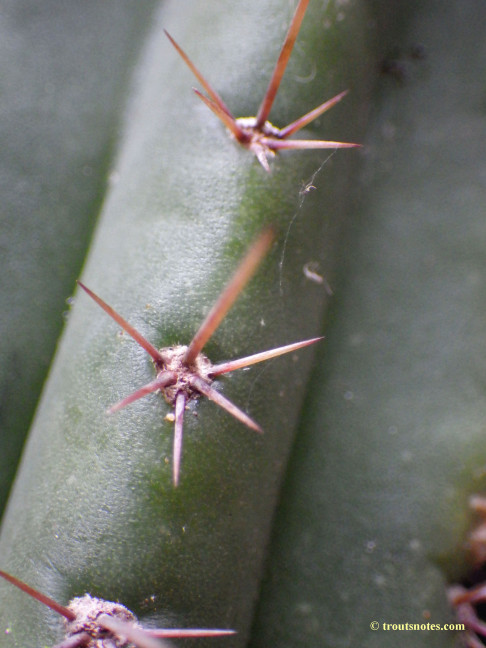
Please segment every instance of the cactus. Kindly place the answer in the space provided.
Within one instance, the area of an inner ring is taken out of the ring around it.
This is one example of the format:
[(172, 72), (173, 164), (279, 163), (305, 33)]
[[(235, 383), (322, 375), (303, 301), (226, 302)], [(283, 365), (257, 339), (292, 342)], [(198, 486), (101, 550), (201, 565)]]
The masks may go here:
[[(486, 17), (484, 4), (473, 1), (458, 6), (451, 4), (437, 12), (435, 3), (424, 2), (391, 50), (404, 74), (383, 76), (374, 118), (364, 143), (369, 155), (364, 168), (362, 196), (345, 235), (346, 263), (340, 284), (341, 299), (333, 307), (325, 348), (319, 350), (318, 366), (307, 399), (276, 523), (270, 562), (250, 646), (302, 647), (354, 645), (364, 647), (412, 646), (429, 648), (462, 645), (463, 631), (427, 630), (427, 625), (463, 622), (469, 599), (463, 596), (457, 618), (447, 600), (447, 585), (462, 580), (468, 571), (464, 543), (473, 520), (468, 504), (469, 494), (484, 491), (486, 332), (484, 316), (484, 252), (486, 244), (484, 174), (484, 65), (486, 52), (481, 32)], [(426, 626), (419, 630), (385, 630), (382, 623)], [(408, 54), (418, 44), (425, 48), (426, 58), (419, 62)]]
[[(33, 425), (0, 536), (0, 565), (60, 602), (85, 594), (126, 602), (147, 627), (235, 627), (235, 636), (202, 640), (197, 646), (327, 648), (345, 645), (451, 647), (462, 631), (386, 630), (383, 624), (433, 625), (466, 621), (470, 646), (484, 587), (467, 591), (459, 584), (466, 570), (463, 544), (472, 521), (468, 496), (484, 489), (484, 354), (483, 291), (484, 209), (483, 4), (476, 0), (437, 8), (434, 3), (408, 3), (396, 18), (397, 3), (370, 2), (372, 21), (362, 2), (321, 2), (311, 0), (272, 110), (272, 121), (282, 125), (348, 88), (346, 99), (305, 127), (307, 140), (362, 142), (371, 84), (379, 70), (383, 77), (375, 95), (361, 181), (356, 176), (357, 151), (281, 150), (265, 167), (228, 138), (224, 128), (190, 91), (193, 78), (163, 34), (173, 33), (237, 115), (253, 114), (266, 88), (294, 9), (280, 1), (234, 3), (166, 0), (159, 8), (135, 76), (98, 225), (82, 277), (157, 348), (188, 343), (253, 238), (266, 224), (275, 222), (279, 236), (259, 270), (207, 344), (208, 355), (217, 363), (295, 340), (327, 334), (311, 372), (312, 349), (221, 380), (221, 391), (263, 428), (258, 436), (202, 398), (185, 412), (185, 448), (178, 489), (172, 485), (172, 408), (156, 393), (109, 417), (105, 408), (153, 379), (153, 365), (127, 334), (117, 334), (103, 311), (78, 293)], [(53, 613), (3, 582), (0, 586), (0, 646), (54, 645), (64, 634)], [(260, 584), (272, 517), (279, 502), (265, 583)], [(91, 223), (99, 184), (79, 212)], [(100, 147), (96, 169), (106, 169), (106, 148)], [(416, 43), (426, 46), (427, 58), (418, 62)], [(280, 487), (289, 454), (291, 467), (282, 491)], [(337, 297), (328, 312), (330, 286)]]
[[(170, 648), (171, 644), (160, 640), (170, 638), (188, 638), (226, 636), (233, 634), (233, 630), (207, 629), (146, 629), (140, 626), (135, 617), (127, 608), (119, 603), (106, 601), (92, 597), (88, 594), (74, 599), (66, 607), (8, 573), (0, 570), (0, 577), (56, 613), (64, 618), (66, 637), (57, 648), (111, 648), (116, 647), (123, 648), (133, 644), (139, 648)], [(6, 634), (11, 633), (8, 628)]]
[(2, 208), (0, 271), (2, 277), (0, 331), (0, 516), (3, 510), (21, 451), (63, 322), (63, 312), (68, 310), (65, 301), (81, 268), (107, 183), (108, 166), (135, 60), (145, 34), (153, 6), (150, 1), (138, 6), (127, 0), (90, 1), (67, 5), (51, 0), (43, 1), (2, 2), (1, 36), (2, 78), (1, 82), (2, 112), (0, 123), (2, 158), (1, 178)]
[[(158, 625), (234, 627), (238, 634), (221, 640), (228, 646), (244, 646), (249, 633), (273, 513), (311, 367), (312, 350), (239, 373), (224, 381), (223, 393), (257, 420), (265, 433), (256, 435), (202, 399), (185, 415), (184, 464), (178, 489), (173, 488), (170, 406), (155, 393), (110, 417), (105, 408), (153, 378), (151, 362), (127, 335), (117, 335), (101, 308), (76, 296), (31, 432), (2, 527), (0, 546), (2, 566), (54, 599), (66, 601), (85, 592), (109, 600), (122, 600), (145, 622)], [(162, 3), (138, 68), (112, 171), (113, 184), (107, 195), (81, 279), (115, 307), (156, 348), (186, 343), (191, 337), (250, 242), (265, 224), (274, 223), (280, 236), (256, 275), (207, 345), (208, 356), (217, 363), (296, 340), (319, 336), (334, 274), (336, 243), (351, 194), (347, 188), (357, 160), (357, 151), (280, 151), (268, 174), (248, 152), (229, 140), (223, 128), (191, 93), (191, 77), (163, 33), (164, 27), (191, 46), (191, 54), (202, 70), (210, 69), (228, 103), (240, 114), (251, 114), (263, 95), (293, 12), (279, 1), (235, 3), (191, 1)], [(341, 7), (311, 2), (272, 110), (274, 122), (284, 124), (347, 87), (347, 99), (308, 126), (308, 138), (361, 141), (373, 68), (368, 63), (363, 5)], [(0, 588), (0, 627), (10, 629), (0, 640), (8, 646), (51, 645), (63, 636), (52, 615), (4, 584)]]

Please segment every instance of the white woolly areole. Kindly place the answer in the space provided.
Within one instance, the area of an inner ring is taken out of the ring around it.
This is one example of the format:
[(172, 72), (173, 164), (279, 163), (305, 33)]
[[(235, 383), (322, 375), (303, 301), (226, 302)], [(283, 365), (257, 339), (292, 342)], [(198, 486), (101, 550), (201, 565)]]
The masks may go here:
[(141, 627), (137, 622), (136, 617), (124, 606), (118, 603), (107, 601), (93, 597), (86, 593), (84, 596), (75, 598), (69, 603), (68, 607), (77, 617), (72, 621), (66, 621), (66, 633), (68, 637), (84, 632), (89, 634), (92, 638), (86, 648), (127, 648), (133, 645), (128, 643), (122, 638), (118, 638), (108, 631), (100, 627), (97, 620), (100, 615), (105, 614), (131, 624), (137, 627)]

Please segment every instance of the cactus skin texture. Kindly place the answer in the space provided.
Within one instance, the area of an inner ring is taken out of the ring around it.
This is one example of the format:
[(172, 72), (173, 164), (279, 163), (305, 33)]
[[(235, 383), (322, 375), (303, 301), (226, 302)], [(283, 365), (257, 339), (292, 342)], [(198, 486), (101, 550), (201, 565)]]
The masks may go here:
[(2, 1), (0, 32), (0, 57), (2, 61), (0, 135), (0, 191), (2, 198), (0, 234), (0, 275), (2, 279), (0, 294), (0, 516), (3, 511), (21, 452), (63, 323), (62, 313), (68, 309), (65, 301), (82, 266), (105, 189), (109, 161), (134, 63), (145, 36), (153, 5), (150, 0), (136, 6), (129, 0), (87, 1), (74, 6), (50, 0), (40, 3), (35, 0)]
[[(0, 538), (1, 567), (57, 600), (65, 601), (88, 592), (94, 597), (123, 601), (143, 623), (161, 627), (232, 627), (238, 634), (220, 640), (228, 648), (246, 645), (278, 491), (311, 368), (312, 350), (221, 379), (223, 393), (258, 421), (265, 433), (257, 436), (206, 401), (199, 401), (185, 416), (184, 454), (179, 488), (172, 488), (172, 424), (164, 419), (170, 408), (157, 393), (110, 417), (104, 410), (154, 376), (149, 357), (126, 335), (121, 335), (97, 305), (78, 299), (72, 309), (34, 423), (4, 520)], [(328, 296), (324, 286), (306, 277), (303, 269), (311, 262), (332, 286), (338, 232), (350, 203), (349, 182), (357, 167), (358, 151), (281, 151), (268, 174), (248, 152), (229, 140), (223, 128), (191, 92), (192, 79), (162, 32), (165, 27), (188, 44), (201, 69), (210, 69), (213, 80), (237, 114), (251, 114), (263, 95), (293, 9), (279, 0), (238, 3), (173, 0), (161, 4), (139, 66), (113, 166), (112, 179), (82, 278), (158, 348), (188, 342), (248, 245), (265, 224), (275, 223), (281, 235), (252, 281), (206, 347), (214, 363), (320, 334)], [(361, 142), (374, 66), (369, 63), (362, 3), (340, 6), (312, 0), (272, 112), (275, 123), (284, 124), (347, 87), (347, 98), (307, 129), (309, 137)], [(53, 645), (63, 635), (54, 618), (2, 584), (0, 588), (0, 646)], [(215, 639), (202, 639), (198, 646), (214, 645)]]
[(486, 12), (484, 3), (472, 0), (459, 5), (424, 2), (395, 46), (404, 53), (416, 43), (424, 46), (427, 56), (421, 63), (404, 59), (406, 75), (402, 83), (389, 76), (383, 76), (373, 125), (363, 145), (370, 154), (366, 162), (361, 201), (343, 240), (348, 254), (325, 347), (319, 350), (319, 367), (313, 377), (291, 464), (273, 537), (269, 567), (250, 647), (333, 648), (346, 645), (379, 648), (402, 646), (451, 648), (460, 645), (460, 631), (371, 631), (370, 623), (450, 623), (455, 620), (447, 601), (446, 585), (465, 574), (463, 545), (472, 516), (467, 505), (470, 493), (484, 493), (486, 452), (486, 327), (485, 310), (486, 188), (484, 76), (486, 45), (482, 35)]

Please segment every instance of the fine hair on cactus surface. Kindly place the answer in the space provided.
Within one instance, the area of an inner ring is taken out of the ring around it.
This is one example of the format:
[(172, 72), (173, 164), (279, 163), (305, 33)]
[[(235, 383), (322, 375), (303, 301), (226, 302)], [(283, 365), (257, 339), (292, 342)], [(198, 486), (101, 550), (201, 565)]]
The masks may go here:
[(140, 648), (171, 648), (172, 644), (166, 640), (170, 638), (190, 638), (234, 635), (234, 630), (216, 629), (148, 629), (141, 626), (132, 612), (119, 603), (106, 601), (87, 594), (74, 598), (66, 607), (1, 569), (0, 576), (63, 617), (65, 621), (65, 639), (53, 648), (129, 648), (133, 646)]
[(274, 236), (273, 230), (269, 228), (263, 231), (250, 247), (230, 280), (209, 312), (188, 346), (181, 345), (159, 349), (155, 347), (95, 293), (78, 280), (80, 287), (134, 339), (152, 358), (156, 371), (156, 378), (111, 407), (108, 411), (112, 413), (153, 392), (160, 392), (169, 404), (174, 407), (173, 482), (176, 487), (179, 481), (182, 448), (184, 411), (188, 402), (202, 395), (211, 400), (248, 427), (257, 432), (263, 432), (256, 422), (213, 387), (212, 383), (216, 377), (299, 349), (319, 341), (321, 336), (289, 344), (235, 360), (213, 365), (201, 351), (254, 273), (273, 242)]
[(276, 127), (267, 120), (277, 93), (310, 0), (300, 0), (296, 9), (267, 89), (256, 116), (235, 118), (222, 99), (201, 73), (185, 52), (167, 31), (165, 33), (184, 61), (201, 84), (208, 96), (195, 89), (196, 94), (221, 121), (227, 128), (233, 138), (243, 146), (253, 152), (264, 169), (270, 171), (268, 158), (274, 156), (277, 151), (285, 149), (332, 149), (356, 147), (360, 144), (325, 140), (287, 139), (292, 135), (302, 129), (336, 104), (346, 95), (347, 90), (340, 93), (281, 129)]

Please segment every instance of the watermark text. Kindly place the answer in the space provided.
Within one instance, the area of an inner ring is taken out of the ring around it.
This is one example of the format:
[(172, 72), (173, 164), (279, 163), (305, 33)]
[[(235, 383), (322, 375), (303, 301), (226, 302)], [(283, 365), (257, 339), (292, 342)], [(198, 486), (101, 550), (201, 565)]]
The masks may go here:
[(371, 630), (378, 631), (376, 630), (391, 631), (464, 631), (466, 626), (462, 623), (451, 623), (443, 624), (426, 622), (428, 623), (411, 623), (407, 622), (403, 623), (391, 623), (372, 621), (370, 625)]

